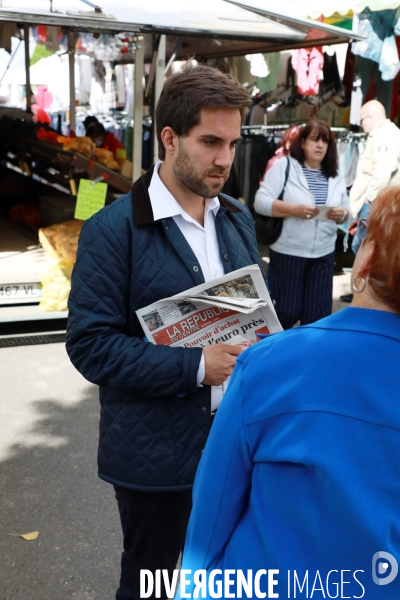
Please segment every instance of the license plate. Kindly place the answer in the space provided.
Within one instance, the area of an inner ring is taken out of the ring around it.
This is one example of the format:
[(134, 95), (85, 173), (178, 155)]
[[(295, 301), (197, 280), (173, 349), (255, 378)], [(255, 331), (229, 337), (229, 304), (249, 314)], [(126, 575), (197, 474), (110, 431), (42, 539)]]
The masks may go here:
[(20, 284), (15, 283), (11, 284), (0, 284), (0, 304), (7, 304), (40, 301), (42, 294), (42, 287), (40, 283), (24, 283)]

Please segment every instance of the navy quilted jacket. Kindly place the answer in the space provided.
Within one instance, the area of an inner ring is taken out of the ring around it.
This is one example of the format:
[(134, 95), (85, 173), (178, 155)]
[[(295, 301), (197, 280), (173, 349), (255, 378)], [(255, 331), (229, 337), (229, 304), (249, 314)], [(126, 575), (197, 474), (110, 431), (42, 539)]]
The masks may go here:
[[(200, 348), (188, 349), (156, 346), (145, 341), (135, 311), (164, 297), (171, 296), (204, 282), (200, 264), (172, 217), (154, 222), (148, 190), (152, 174), (151, 170), (133, 184), (132, 191), (97, 213), (84, 224), (80, 237), (69, 302), (69, 313), (66, 348), (72, 362), (85, 378), (100, 386), (101, 417), (98, 461), (100, 477), (113, 484), (144, 491), (172, 491), (190, 488), (210, 427), (210, 386), (197, 387), (197, 374), (202, 352)], [(248, 209), (235, 200), (220, 196), (221, 205), (216, 218), (216, 229), (225, 273), (255, 263), (262, 267), (256, 243), (252, 218)]]

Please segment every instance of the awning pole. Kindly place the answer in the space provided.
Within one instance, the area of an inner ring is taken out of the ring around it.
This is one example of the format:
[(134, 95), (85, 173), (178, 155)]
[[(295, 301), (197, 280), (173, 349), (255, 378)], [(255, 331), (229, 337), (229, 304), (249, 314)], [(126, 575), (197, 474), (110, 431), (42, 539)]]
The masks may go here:
[[(150, 71), (148, 77), (147, 84), (145, 92), (145, 99), (148, 100), (151, 92), (154, 78), (156, 69), (156, 66), (158, 54), (158, 43), (157, 46), (153, 48), (153, 52), (152, 61), (150, 68)], [(160, 35), (159, 38), (161, 37)], [(158, 42), (159, 44), (159, 39)]]
[(70, 133), (76, 130), (76, 123), (75, 106), (76, 102), (75, 95), (75, 33), (69, 29), (68, 34), (68, 43), (69, 73), (70, 102)]
[[(166, 35), (161, 35), (159, 43), (158, 52), (155, 75), (155, 82), (154, 105), (154, 114), (155, 116), (155, 111), (159, 97), (160, 97), (165, 77), (166, 45)], [(158, 142), (156, 134), (156, 123), (154, 117), (153, 122), (153, 138), (154, 142), (153, 147), (153, 165), (158, 161)]]
[(134, 88), (134, 118), (133, 141), (133, 164), (132, 181), (136, 181), (141, 176), (142, 160), (142, 148), (143, 126), (143, 85), (144, 63), (144, 38), (138, 42), (135, 53), (135, 65)]
[(180, 48), (180, 47), (184, 40), (184, 36), (181, 36), (181, 37), (178, 41), (176, 46), (173, 52), (167, 65), (166, 65), (164, 73), (166, 74), (168, 71), (170, 67), (176, 58), (178, 52)]
[(31, 97), (30, 74), (30, 61), (29, 38), (29, 25), (24, 23), (24, 33), (25, 55), (25, 60), (26, 82), (26, 108), (27, 112), (31, 112)]

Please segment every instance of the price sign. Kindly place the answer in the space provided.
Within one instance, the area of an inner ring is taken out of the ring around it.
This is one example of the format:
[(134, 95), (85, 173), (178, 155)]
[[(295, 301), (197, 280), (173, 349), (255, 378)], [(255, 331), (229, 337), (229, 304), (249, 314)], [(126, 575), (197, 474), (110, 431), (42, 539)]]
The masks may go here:
[(99, 210), (106, 205), (105, 203), (108, 185), (105, 183), (96, 183), (92, 184), (91, 180), (81, 179), (80, 181), (74, 217), (76, 219), (85, 220), (89, 218)]

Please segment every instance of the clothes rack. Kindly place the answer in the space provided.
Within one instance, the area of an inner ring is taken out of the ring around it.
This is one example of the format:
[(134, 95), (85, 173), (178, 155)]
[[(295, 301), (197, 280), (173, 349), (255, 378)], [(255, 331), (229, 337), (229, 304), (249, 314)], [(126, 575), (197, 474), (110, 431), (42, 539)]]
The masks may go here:
[(279, 146), (281, 138), (280, 127), (275, 126), (255, 125), (244, 125), (241, 130), (242, 138), (238, 144), (235, 155), (234, 166), (237, 174), (240, 194), (246, 201), (247, 206), (253, 211), (253, 207), (255, 194), (259, 186), (259, 182), (265, 170), (268, 160), (272, 157)]

